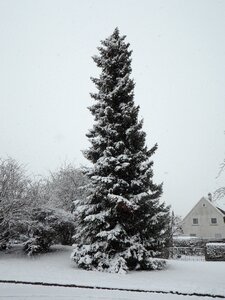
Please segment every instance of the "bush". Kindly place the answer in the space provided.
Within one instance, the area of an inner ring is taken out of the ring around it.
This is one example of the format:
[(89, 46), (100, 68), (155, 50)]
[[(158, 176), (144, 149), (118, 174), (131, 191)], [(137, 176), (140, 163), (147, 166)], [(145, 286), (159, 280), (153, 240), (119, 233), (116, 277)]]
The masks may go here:
[(29, 255), (37, 254), (40, 253), (47, 252), (52, 244), (53, 244), (55, 232), (54, 231), (50, 226), (42, 225), (44, 224), (39, 223), (37, 227), (35, 229), (33, 235), (28, 241), (24, 243), (24, 251)]
[(73, 218), (71, 214), (60, 210), (43, 207), (33, 209), (32, 213), (29, 233), (30, 237), (27, 242), (24, 243), (24, 251), (29, 255), (31, 255), (48, 251), (51, 245), (55, 243), (67, 244), (72, 245), (72, 237), (74, 233), (75, 227)]
[(218, 243), (214, 242), (216, 243), (208, 243), (206, 244), (205, 253), (205, 259), (208, 261), (225, 261), (225, 243), (221, 243), (217, 242)]

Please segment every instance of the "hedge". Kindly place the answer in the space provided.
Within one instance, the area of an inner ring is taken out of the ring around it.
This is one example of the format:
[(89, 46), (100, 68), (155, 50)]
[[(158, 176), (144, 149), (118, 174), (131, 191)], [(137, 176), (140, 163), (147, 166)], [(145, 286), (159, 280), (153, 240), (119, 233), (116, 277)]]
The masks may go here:
[(208, 243), (206, 244), (205, 253), (205, 257), (206, 261), (225, 261), (225, 243), (221, 243), (217, 242), (213, 243), (212, 241), (212, 243)]

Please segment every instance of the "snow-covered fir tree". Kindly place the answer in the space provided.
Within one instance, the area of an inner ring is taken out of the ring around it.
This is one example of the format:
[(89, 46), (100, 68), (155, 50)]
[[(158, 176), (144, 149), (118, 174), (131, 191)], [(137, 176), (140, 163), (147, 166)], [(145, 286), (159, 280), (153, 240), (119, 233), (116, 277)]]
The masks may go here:
[(135, 269), (149, 270), (154, 269), (162, 269), (165, 264), (164, 260), (156, 259), (165, 246), (169, 227), (169, 208), (159, 201), (162, 191), (162, 185), (155, 184), (152, 179), (153, 174), (151, 157), (157, 149), (157, 144), (149, 150), (145, 144), (145, 134), (142, 130), (142, 121), (138, 120), (139, 107), (134, 105), (134, 81), (130, 78), (131, 70), (131, 52), (129, 48), (129, 43), (125, 43), (125, 36), (120, 35), (117, 27), (110, 37), (101, 42), (101, 47), (97, 47), (101, 55), (92, 57), (94, 61), (101, 70), (100, 78), (91, 78), (99, 91), (90, 95), (96, 101), (89, 109), (93, 115), (95, 122), (93, 127), (87, 135), (92, 145), (85, 153), (86, 158), (94, 164), (87, 174), (91, 181), (90, 195), (86, 202), (76, 202), (77, 206), (76, 211), (80, 221), (79, 230), (75, 237), (78, 242), (71, 257), (81, 268), (114, 272), (124, 272)]

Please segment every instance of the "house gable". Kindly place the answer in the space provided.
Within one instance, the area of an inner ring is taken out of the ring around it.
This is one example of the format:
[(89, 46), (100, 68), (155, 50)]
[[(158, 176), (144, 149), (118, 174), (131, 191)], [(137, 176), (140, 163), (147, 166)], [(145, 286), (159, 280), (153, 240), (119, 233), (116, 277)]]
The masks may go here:
[(183, 221), (184, 223), (186, 219), (200, 206), (205, 207), (202, 205), (206, 204), (204, 205), (209, 205), (212, 209), (213, 210), (217, 211), (223, 218), (225, 216), (221, 209), (218, 208), (213, 205), (213, 203), (204, 197), (202, 197), (197, 203), (185, 217), (184, 217)]
[(225, 238), (225, 229), (224, 216), (223, 212), (213, 205), (213, 203), (207, 199), (203, 197), (198, 202), (186, 216), (183, 220), (182, 225), (183, 231), (185, 235), (191, 235), (203, 238)]

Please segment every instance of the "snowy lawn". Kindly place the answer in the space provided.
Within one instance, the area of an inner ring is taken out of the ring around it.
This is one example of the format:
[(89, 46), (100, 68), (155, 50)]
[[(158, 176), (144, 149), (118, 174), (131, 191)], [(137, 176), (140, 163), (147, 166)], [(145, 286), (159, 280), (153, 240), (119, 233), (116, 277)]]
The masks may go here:
[[(40, 281), (51, 283), (61, 283), (107, 287), (156, 290), (167, 291), (177, 291), (187, 293), (203, 293), (221, 295), (225, 295), (225, 262), (186, 261), (178, 261), (168, 260), (166, 271), (143, 271), (131, 272), (126, 275), (112, 274), (90, 271), (79, 270), (70, 260), (70, 255), (72, 251), (72, 247), (68, 246), (54, 246), (52, 252), (42, 255), (34, 257), (27, 257), (18, 250), (13, 249), (7, 253), (0, 252), (0, 280)], [(20, 285), (4, 284), (0, 284), (0, 295), (4, 295), (7, 290), (13, 293), (23, 293), (26, 288), (28, 292), (33, 291), (35, 297), (35, 291), (43, 291), (43, 295), (49, 292), (49, 297), (57, 290), (61, 291), (63, 295), (68, 295), (68, 299), (73, 296), (82, 299), (90, 299), (82, 295), (91, 294), (90, 298), (115, 299), (131, 299), (135, 293), (116, 291), (102, 291), (77, 289), (69, 288), (43, 287), (31, 286), (27, 287)], [(140, 293), (136, 299), (183, 299), (183, 296), (170, 295), (148, 294)], [(110, 294), (112, 298), (104, 297)], [(194, 297), (189, 298), (194, 300)]]

